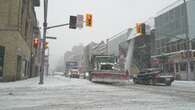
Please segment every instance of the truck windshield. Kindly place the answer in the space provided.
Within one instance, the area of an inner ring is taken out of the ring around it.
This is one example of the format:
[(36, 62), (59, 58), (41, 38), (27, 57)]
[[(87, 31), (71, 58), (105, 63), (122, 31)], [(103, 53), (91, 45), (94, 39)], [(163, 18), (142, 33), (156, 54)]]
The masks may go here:
[(101, 70), (112, 70), (113, 65), (108, 64), (106, 65), (101, 65)]

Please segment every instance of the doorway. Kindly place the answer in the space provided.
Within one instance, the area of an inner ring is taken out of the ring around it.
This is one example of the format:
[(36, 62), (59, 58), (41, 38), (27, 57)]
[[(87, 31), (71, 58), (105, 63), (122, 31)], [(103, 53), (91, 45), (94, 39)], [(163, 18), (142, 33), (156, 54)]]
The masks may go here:
[(3, 77), (3, 72), (4, 58), (5, 48), (1, 46), (0, 47), (0, 77)]
[(21, 56), (17, 56), (17, 69), (16, 76), (16, 80), (20, 80), (21, 78), (22, 64), (22, 57)]

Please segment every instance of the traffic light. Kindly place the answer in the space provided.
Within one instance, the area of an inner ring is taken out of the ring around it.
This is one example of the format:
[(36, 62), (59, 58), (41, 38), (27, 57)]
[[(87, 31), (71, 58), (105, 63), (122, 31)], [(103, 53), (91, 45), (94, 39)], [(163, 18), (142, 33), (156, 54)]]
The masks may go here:
[(92, 14), (86, 14), (86, 26), (91, 27), (92, 27)]
[(136, 33), (142, 33), (140, 34), (145, 35), (145, 30), (146, 32), (145, 27), (146, 27), (145, 23), (136, 23)]
[(33, 42), (33, 46), (34, 48), (38, 48), (39, 44), (39, 39), (38, 38), (34, 38)]
[(77, 25), (76, 27), (77, 23), (77, 17), (75, 16), (70, 16), (69, 23), (69, 28), (72, 29), (76, 29)]
[(141, 31), (141, 23), (136, 23), (136, 33), (140, 33)]
[(45, 41), (45, 46), (44, 44), (46, 50), (48, 47), (48, 41)]

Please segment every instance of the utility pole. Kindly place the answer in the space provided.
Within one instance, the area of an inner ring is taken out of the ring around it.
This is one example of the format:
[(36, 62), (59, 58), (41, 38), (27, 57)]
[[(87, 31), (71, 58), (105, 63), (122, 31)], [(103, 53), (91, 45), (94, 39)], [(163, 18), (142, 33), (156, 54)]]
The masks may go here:
[[(52, 26), (47, 26), (47, 21), (48, 5), (48, 0), (44, 0), (44, 16), (43, 31), (42, 46), (41, 50), (42, 48), (41, 54), (42, 52), (41, 65), (40, 80), (39, 84), (43, 84), (44, 77), (44, 73), (45, 59), (45, 51), (46, 47), (45, 49), (46, 38), (52, 39), (56, 39), (56, 37), (46, 37), (46, 33), (48, 29), (57, 28), (57, 27), (70, 26), (68, 25), (72, 26), (75, 25), (76, 27), (74, 27), (75, 30), (76, 28), (78, 26), (76, 25), (77, 21), (77, 17), (74, 16), (70, 17), (75, 19), (70, 19), (70, 22), (65, 24), (56, 25)], [(86, 20), (91, 23), (88, 24), (90, 24), (89, 27), (93, 26), (92, 25), (92, 14), (87, 14), (91, 17), (87, 17), (90, 18)], [(80, 20), (78, 20), (79, 24), (83, 23), (83, 21), (80, 17)], [(70, 27), (69, 27), (69, 28), (74, 29)]]
[(189, 36), (189, 31), (188, 27), (189, 29), (188, 25), (189, 27), (188, 18), (188, 10), (186, 0), (183, 0), (184, 4), (184, 9), (186, 10), (185, 13), (185, 29), (186, 27), (185, 31), (187, 43), (188, 47), (187, 45), (187, 80), (190, 80), (191, 72), (191, 55), (190, 54), (192, 49), (191, 44), (191, 40)]
[(44, 82), (43, 83), (44, 77), (44, 66), (45, 62), (44, 64), (45, 58), (45, 45), (44, 47), (46, 39), (47, 24), (47, 18), (48, 4), (48, 0), (44, 0), (44, 17), (43, 30), (43, 34), (42, 38), (43, 36), (42, 43), (42, 52), (41, 67), (40, 80), (39, 84), (43, 84)]

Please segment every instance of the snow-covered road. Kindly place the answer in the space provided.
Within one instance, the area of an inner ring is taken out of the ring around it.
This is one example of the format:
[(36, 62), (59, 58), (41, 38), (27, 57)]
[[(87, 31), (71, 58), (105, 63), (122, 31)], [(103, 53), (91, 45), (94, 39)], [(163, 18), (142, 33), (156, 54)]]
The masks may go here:
[(195, 82), (175, 81), (172, 86), (160, 86), (138, 85), (134, 85), (130, 80), (130, 84), (119, 84), (113, 85), (92, 83), (86, 80), (82, 79), (72, 79), (66, 78), (62, 76), (50, 76), (45, 78), (45, 85), (38, 85), (39, 78), (34, 78), (26, 80), (14, 82), (4, 83), (0, 83), (0, 110), (195, 110)]

